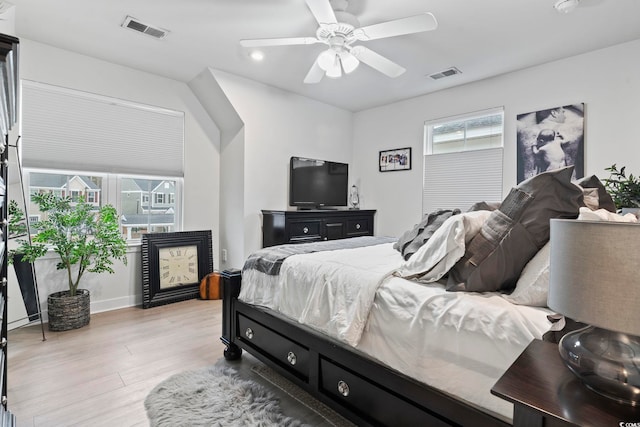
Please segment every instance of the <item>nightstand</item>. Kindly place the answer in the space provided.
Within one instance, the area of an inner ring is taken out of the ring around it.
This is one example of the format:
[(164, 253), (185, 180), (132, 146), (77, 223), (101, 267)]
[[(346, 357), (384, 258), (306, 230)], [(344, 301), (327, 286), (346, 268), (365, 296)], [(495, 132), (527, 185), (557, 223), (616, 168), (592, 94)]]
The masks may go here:
[(577, 425), (582, 426), (605, 426), (610, 427), (640, 425), (640, 408), (617, 403), (590, 390), (565, 366), (559, 354), (557, 344), (534, 339), (529, 345), (491, 389), (491, 393), (514, 404), (514, 412), (513, 423), (514, 427), (548, 427)]

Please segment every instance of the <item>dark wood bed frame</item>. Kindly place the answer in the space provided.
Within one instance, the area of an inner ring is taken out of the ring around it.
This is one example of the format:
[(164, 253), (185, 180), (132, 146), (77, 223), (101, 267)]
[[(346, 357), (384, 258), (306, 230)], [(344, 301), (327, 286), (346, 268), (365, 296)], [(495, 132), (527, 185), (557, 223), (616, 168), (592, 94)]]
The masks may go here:
[(245, 350), (267, 365), (358, 425), (387, 426), (508, 426), (508, 423), (387, 367), (361, 352), (282, 316), (271, 310), (249, 305), (238, 300), (241, 283), (241, 274), (239, 270), (227, 270), (222, 272), (223, 315), (221, 340), (227, 346), (223, 356), (228, 360), (239, 359)]

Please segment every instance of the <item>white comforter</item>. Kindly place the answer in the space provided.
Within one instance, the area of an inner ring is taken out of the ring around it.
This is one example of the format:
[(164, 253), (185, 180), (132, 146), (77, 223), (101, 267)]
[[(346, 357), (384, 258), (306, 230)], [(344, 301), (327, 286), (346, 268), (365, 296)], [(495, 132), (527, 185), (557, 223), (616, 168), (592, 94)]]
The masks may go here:
[(291, 256), (283, 262), (279, 276), (269, 276), (254, 270), (246, 270), (243, 274), (243, 283), (239, 299), (248, 303), (260, 305), (276, 310), (289, 317), (353, 346), (357, 345), (365, 325), (379, 285), (404, 262), (400, 253), (394, 250), (390, 243), (359, 248), (338, 250)]

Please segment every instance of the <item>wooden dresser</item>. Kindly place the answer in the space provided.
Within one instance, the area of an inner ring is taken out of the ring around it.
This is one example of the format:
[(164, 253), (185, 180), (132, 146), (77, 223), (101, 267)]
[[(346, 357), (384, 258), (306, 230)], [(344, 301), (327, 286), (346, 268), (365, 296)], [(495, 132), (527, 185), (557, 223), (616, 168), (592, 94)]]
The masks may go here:
[(267, 247), (287, 243), (299, 243), (347, 238), (361, 236), (373, 235), (375, 210), (308, 210), (284, 211), (262, 210), (262, 225), (263, 247)]

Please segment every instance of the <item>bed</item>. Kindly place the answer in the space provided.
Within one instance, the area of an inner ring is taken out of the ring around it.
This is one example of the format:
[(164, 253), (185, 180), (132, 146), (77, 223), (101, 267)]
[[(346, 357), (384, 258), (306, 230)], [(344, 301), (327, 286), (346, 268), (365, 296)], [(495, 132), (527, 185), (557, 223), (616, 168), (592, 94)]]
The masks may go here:
[[(513, 406), (489, 393), (494, 383), (533, 339), (540, 339), (551, 326), (543, 287), (538, 283), (548, 262), (548, 222), (551, 217), (576, 218), (585, 201), (582, 189), (570, 182), (571, 168), (539, 175), (514, 188), (497, 210), (475, 210), (463, 213), (453, 212), (440, 222), (427, 219), (399, 238), (360, 237), (341, 241), (282, 246), (258, 251), (249, 257), (242, 270), (223, 271), (223, 328), (221, 340), (226, 344), (225, 359), (238, 359), (245, 350), (359, 425), (459, 425), (506, 426), (512, 423)], [(400, 247), (414, 248), (407, 258)]]

